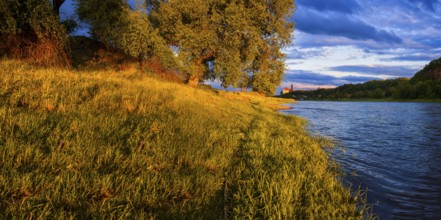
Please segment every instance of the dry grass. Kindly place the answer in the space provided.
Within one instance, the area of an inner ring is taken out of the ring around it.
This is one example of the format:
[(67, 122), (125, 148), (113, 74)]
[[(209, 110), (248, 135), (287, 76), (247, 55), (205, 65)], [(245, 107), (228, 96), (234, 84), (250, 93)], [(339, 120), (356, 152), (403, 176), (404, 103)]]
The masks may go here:
[(148, 74), (136, 71), (73, 71), (35, 68), (13, 60), (2, 60), (0, 64), (0, 205), (0, 218), (62, 218), (215, 219), (281, 219), (340, 218), (344, 219), (369, 217), (359, 193), (344, 188), (339, 180), (339, 173), (323, 149), (328, 143), (307, 133), (302, 119), (277, 113), (271, 107), (284, 101), (248, 94), (242, 94), (196, 89), (183, 85), (150, 78)]

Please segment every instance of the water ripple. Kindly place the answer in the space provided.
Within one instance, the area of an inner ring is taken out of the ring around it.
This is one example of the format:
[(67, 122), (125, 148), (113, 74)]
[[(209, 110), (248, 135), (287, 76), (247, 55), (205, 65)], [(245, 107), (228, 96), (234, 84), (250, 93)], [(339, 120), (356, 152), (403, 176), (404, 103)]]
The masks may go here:
[(337, 140), (345, 149), (346, 154), (339, 148), (332, 152), (333, 158), (339, 162), (346, 173), (345, 184), (351, 185), (356, 189), (360, 188), (368, 190), (368, 202), (373, 205), (373, 211), (382, 219), (441, 219), (441, 104), (431, 103), (384, 103), (356, 102), (301, 102), (293, 105), (293, 109), (284, 112), (304, 117), (309, 120), (311, 131)]

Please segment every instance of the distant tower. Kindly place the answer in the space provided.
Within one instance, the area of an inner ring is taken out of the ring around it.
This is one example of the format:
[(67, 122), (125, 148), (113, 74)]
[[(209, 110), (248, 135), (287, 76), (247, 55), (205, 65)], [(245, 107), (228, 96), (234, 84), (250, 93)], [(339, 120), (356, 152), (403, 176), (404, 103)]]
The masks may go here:
[(290, 92), (293, 92), (294, 90), (293, 84), (291, 84), (291, 87)]

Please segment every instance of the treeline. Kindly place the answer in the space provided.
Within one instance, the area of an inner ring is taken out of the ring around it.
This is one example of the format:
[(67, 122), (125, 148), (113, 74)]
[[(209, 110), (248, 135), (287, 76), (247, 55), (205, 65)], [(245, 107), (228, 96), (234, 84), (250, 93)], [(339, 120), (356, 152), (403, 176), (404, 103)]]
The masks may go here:
[(282, 95), (282, 97), (291, 98), (310, 100), (333, 100), (368, 99), (395, 99), (399, 100), (424, 99), (441, 99), (441, 58), (432, 61), (421, 70), (416, 73), (414, 77), (410, 79), (404, 78), (385, 80), (375, 80), (360, 84), (346, 84), (333, 89), (320, 89), (309, 91), (295, 91), (291, 93)]
[(348, 84), (332, 89), (321, 89), (309, 91), (295, 91), (289, 95), (285, 94), (285, 98), (291, 96), (292, 98), (312, 100), (322, 100), (361, 99), (441, 99), (441, 82), (429, 80), (427, 81), (421, 81), (413, 83), (408, 79), (393, 79), (395, 80), (375, 81), (371, 81), (361, 84)]
[[(117, 0), (75, 0), (77, 20), (89, 25), (91, 38), (131, 58), (141, 62), (155, 60), (163, 68), (181, 74), (184, 81), (190, 85), (195, 86), (200, 82), (209, 79), (220, 81), (224, 87), (251, 88), (255, 91), (272, 95), (282, 80), (285, 69), (284, 61), (285, 57), (281, 50), (290, 43), (294, 25), (291, 18), (294, 11), (294, 0), (255, 1), (243, 0), (234, 1), (214, 0), (194, 0), (190, 1), (176, 0), (149, 0), (139, 1)], [(69, 47), (67, 46), (68, 32), (75, 28), (75, 19), (59, 23), (59, 9), (65, 0), (50, 1), (46, 0), (1, 0), (0, 5), (0, 56), (11, 56), (34, 60), (45, 58), (38, 63), (48, 63), (52, 65), (69, 66)]]

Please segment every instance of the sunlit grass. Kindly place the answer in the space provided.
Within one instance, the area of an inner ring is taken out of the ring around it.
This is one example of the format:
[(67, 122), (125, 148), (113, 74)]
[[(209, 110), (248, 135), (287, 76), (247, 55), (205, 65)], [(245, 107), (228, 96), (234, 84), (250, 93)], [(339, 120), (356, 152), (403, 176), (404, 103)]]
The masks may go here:
[(323, 140), (310, 136), (304, 129), (305, 122), (300, 118), (279, 114), (273, 108), (287, 100), (267, 98), (253, 94), (243, 94), (191, 88), (183, 85), (161, 81), (150, 77), (148, 73), (108, 71), (75, 71), (35, 68), (17, 61), (3, 60), (0, 65), (0, 218), (106, 218), (213, 219), (230, 218), (245, 219), (362, 218), (368, 216), (358, 193), (352, 193), (341, 185), (338, 172), (323, 149)]

